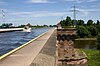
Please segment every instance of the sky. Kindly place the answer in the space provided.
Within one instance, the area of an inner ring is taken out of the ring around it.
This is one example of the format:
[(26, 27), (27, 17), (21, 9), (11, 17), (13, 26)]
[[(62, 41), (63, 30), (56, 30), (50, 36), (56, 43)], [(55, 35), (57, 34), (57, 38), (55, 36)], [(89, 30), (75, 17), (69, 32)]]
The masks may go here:
[[(5, 23), (13, 23), (14, 25), (18, 25), (25, 24), (29, 23), (33, 25), (45, 25), (43, 24), (49, 25), (53, 25), (57, 24), (60, 20), (66, 19), (66, 16), (70, 16), (73, 20), (73, 12), (72, 12), (74, 4), (76, 7), (76, 19), (81, 19), (85, 21), (86, 22), (88, 22), (86, 21), (90, 19), (94, 20), (95, 23), (98, 20), (100, 20), (100, 0), (0, 0), (0, 24)], [(4, 17), (2, 16), (5, 15)], [(3, 13), (2, 11), (3, 9)]]

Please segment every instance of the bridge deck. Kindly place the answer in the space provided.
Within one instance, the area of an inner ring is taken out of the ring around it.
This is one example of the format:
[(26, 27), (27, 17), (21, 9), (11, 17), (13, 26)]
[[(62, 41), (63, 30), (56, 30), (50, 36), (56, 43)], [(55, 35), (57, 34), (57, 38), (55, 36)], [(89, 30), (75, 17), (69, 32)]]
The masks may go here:
[(43, 47), (47, 41), (50, 37), (51, 35), (54, 31), (54, 29), (51, 30), (44, 35), (39, 38), (28, 45), (15, 52), (12, 54), (1, 60), (0, 61), (0, 66), (30, 66), (30, 65), (35, 58), (39, 53), (40, 51)]

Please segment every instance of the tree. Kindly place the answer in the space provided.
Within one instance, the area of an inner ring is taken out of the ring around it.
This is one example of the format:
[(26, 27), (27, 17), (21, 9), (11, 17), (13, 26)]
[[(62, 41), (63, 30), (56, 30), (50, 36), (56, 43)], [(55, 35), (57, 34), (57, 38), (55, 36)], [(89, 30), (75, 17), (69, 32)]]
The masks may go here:
[(61, 21), (60, 21), (62, 28), (66, 28), (67, 27), (66, 22), (67, 21), (63, 20)]
[(68, 15), (66, 19), (66, 24), (67, 26), (71, 26), (72, 24), (72, 23), (71, 19)]
[(100, 23), (98, 19), (96, 25), (100, 25)]
[(100, 33), (100, 25), (97, 25), (96, 27), (98, 32)]
[(88, 20), (87, 24), (88, 26), (93, 25), (93, 20)]
[(94, 36), (98, 35), (98, 31), (95, 26), (92, 26), (88, 27), (88, 29), (92, 36)]
[(99, 49), (100, 51), (100, 33), (97, 38), (97, 43), (98, 41), (97, 45), (97, 49)]
[(7, 27), (6, 26), (6, 24), (4, 23), (0, 26), (3, 28)]
[(84, 21), (82, 20), (78, 20), (77, 26), (78, 25), (84, 25)]
[(73, 26), (78, 24), (78, 21), (77, 20), (73, 20), (71, 21)]
[(78, 32), (77, 30), (78, 36), (80, 36), (80, 38), (84, 38), (84, 37), (89, 35), (89, 31), (83, 26), (77, 26), (77, 28)]
[(11, 23), (4, 23), (0, 26), (2, 26), (2, 28), (7, 28), (12, 27), (13, 24)]

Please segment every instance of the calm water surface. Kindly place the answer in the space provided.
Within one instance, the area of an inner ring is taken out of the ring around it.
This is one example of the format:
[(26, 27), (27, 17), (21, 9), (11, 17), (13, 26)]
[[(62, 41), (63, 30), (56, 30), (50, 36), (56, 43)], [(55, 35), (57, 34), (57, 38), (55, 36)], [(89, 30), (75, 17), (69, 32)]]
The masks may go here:
[(21, 31), (10, 32), (0, 33), (0, 55), (2, 55), (14, 49), (15, 48), (16, 48), (25, 43), (32, 39), (45, 32), (51, 29), (52, 28), (39, 28), (37, 29), (33, 29), (32, 32), (29, 33)]
[(75, 48), (84, 49), (91, 49), (95, 50), (96, 48), (97, 41), (95, 40), (75, 40), (75, 45), (74, 43)]

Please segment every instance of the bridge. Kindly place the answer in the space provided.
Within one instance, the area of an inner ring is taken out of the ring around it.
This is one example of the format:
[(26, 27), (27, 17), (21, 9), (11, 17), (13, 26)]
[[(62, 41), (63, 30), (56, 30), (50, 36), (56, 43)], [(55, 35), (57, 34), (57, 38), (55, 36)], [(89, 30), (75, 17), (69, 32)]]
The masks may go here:
[(32, 40), (25, 44), (19, 47), (4, 55), (0, 57), (1, 61), (0, 62), (0, 66), (30, 66), (30, 65), (35, 58), (43, 47), (54, 31), (54, 29), (53, 29), (49, 31), (45, 33), (44, 33), (41, 35)]
[[(73, 62), (72, 57), (73, 56), (72, 53), (70, 54), (69, 50), (68, 53), (67, 53), (63, 51), (61, 51), (57, 50), (61, 48), (59, 48), (61, 43), (62, 44), (63, 44), (63, 40), (68, 48), (69, 46), (67, 46), (68, 44), (65, 43), (67, 43), (69, 42), (66, 42), (67, 41), (65, 40), (69, 38), (65, 38), (64, 37), (68, 37), (66, 35), (71, 34), (71, 37), (76, 32), (72, 33), (69, 33), (74, 31), (69, 31), (72, 29), (65, 30), (59, 29), (61, 30), (57, 30), (54, 28), (50, 30), (49, 31), (42, 34), (34, 39), (33, 39), (19, 47), (7, 53), (0, 57), (0, 66), (66, 66), (66, 65), (69, 61)], [(78, 62), (79, 60), (82, 61), (78, 64), (81, 66), (83, 65), (87, 66), (87, 60), (84, 64), (84, 58), (86, 61), (86, 55), (85, 57), (83, 53), (80, 54), (84, 56), (79, 57), (81, 56), (77, 54), (78, 59), (77, 57)], [(69, 49), (67, 48), (64, 48), (64, 45), (62, 46), (61, 44), (62, 48), (62, 50)], [(67, 58), (63, 55), (66, 53), (68, 55), (65, 55), (69, 57), (66, 59)], [(57, 35), (59, 34), (60, 35), (60, 38), (59, 40)], [(76, 63), (72, 63), (73, 66), (75, 66), (75, 64), (77, 65), (77, 63)], [(60, 43), (58, 46), (57, 43), (59, 43), (58, 41), (60, 41)], [(72, 47), (71, 45), (72, 49), (74, 49), (73, 45)], [(62, 39), (61, 37), (63, 36), (64, 36)], [(69, 43), (73, 43), (74, 42), (70, 42)], [(67, 34), (66, 33), (67, 30)], [(57, 36), (57, 40), (56, 39)], [(73, 52), (72, 50), (71, 52)], [(71, 57), (71, 61), (70, 59)], [(64, 64), (63, 62), (64, 60)], [(77, 62), (76, 60), (75, 62)], [(64, 32), (61, 32), (62, 31)]]

